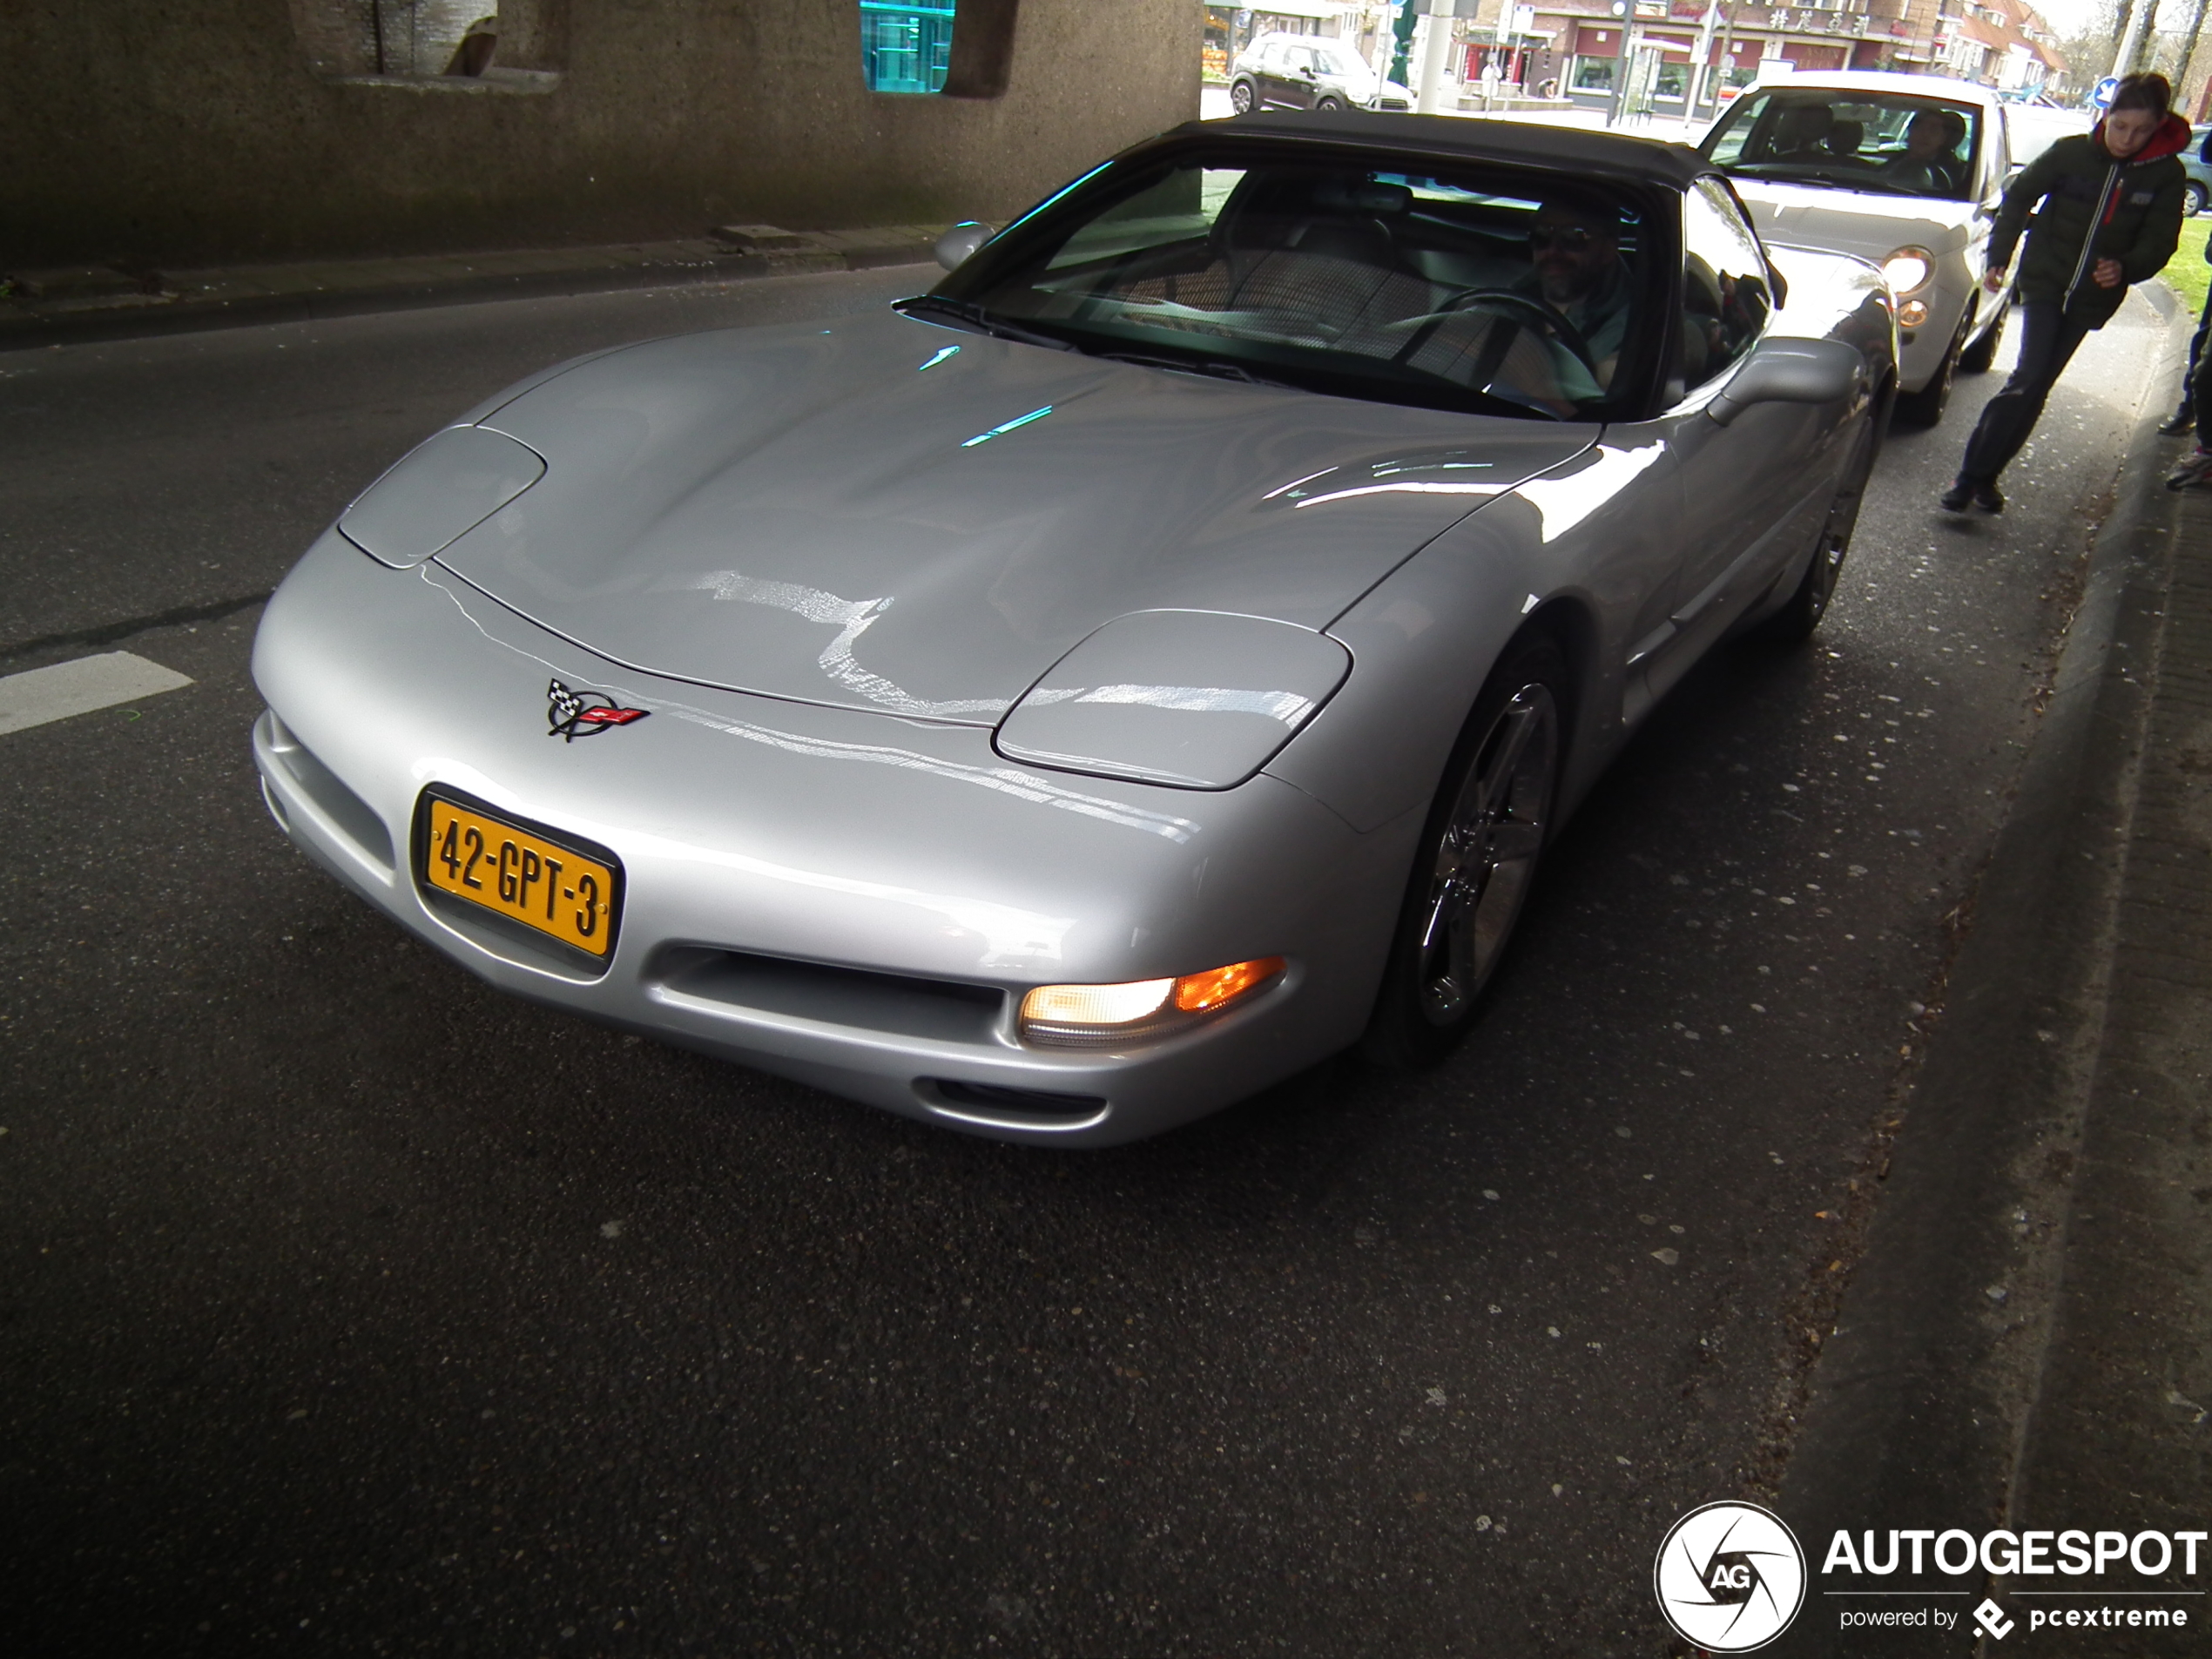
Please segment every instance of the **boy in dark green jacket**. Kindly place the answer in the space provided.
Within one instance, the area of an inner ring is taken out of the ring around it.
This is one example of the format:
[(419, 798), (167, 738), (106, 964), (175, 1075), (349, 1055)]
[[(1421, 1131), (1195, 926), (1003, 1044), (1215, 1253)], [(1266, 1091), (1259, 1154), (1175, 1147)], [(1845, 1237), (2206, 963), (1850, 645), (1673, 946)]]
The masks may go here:
[(1946, 511), (1964, 511), (1969, 503), (1993, 513), (2004, 508), (1995, 480), (2031, 435), (2052, 387), (2087, 333), (2103, 326), (2118, 311), (2128, 286), (2156, 274), (2176, 250), (2183, 212), (2186, 174), (2178, 158), (2191, 136), (2187, 122), (2169, 114), (2170, 85), (2154, 73), (2122, 78), (2106, 117), (2090, 134), (2061, 138), (2027, 167), (2008, 187), (1991, 236), (1986, 288), (2001, 297), (2011, 258), (2031, 211), (2038, 207), (2018, 275), (2024, 324), (2017, 367), (2003, 388), (1986, 403), (1969, 442), (1957, 479), (1939, 502)]

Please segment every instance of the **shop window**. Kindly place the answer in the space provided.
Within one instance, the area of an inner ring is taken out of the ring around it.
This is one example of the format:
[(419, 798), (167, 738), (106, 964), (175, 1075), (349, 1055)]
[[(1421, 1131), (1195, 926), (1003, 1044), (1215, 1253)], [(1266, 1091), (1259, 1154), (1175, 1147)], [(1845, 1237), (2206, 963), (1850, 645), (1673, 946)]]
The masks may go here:
[(938, 95), (958, 98), (991, 98), (1002, 95), (1008, 84), (1019, 0), (859, 0), (863, 81), (871, 91), (895, 95)]
[(1613, 85), (1615, 61), (1608, 58), (1585, 57), (1577, 60), (1572, 84), (1575, 89), (1585, 91), (1609, 92)]
[(465, 89), (543, 90), (557, 78), (563, 45), (564, 0), (290, 0), (294, 30), (313, 69), (326, 78)]

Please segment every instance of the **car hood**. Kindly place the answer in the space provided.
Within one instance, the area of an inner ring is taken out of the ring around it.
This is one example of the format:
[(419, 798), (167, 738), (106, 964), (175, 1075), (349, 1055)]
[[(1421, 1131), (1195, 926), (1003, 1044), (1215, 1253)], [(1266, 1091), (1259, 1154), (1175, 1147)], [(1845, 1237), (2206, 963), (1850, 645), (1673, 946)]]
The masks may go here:
[(1899, 246), (1921, 246), (1935, 252), (1949, 252), (1963, 246), (1975, 204), (1919, 197), (1862, 192), (1738, 178), (1732, 180), (1763, 239), (1854, 254), (1879, 265)]
[(1599, 430), (1376, 404), (1155, 370), (965, 334), (887, 313), (829, 327), (723, 332), (657, 341), (587, 361), (523, 393), (478, 422), (536, 450), (545, 474), (437, 555), (438, 563), (541, 625), (630, 667), (738, 691), (989, 725), (1069, 649), (1116, 616), (1155, 609), (1225, 611), (1320, 630), (1409, 554), (1471, 510), (1585, 448)]

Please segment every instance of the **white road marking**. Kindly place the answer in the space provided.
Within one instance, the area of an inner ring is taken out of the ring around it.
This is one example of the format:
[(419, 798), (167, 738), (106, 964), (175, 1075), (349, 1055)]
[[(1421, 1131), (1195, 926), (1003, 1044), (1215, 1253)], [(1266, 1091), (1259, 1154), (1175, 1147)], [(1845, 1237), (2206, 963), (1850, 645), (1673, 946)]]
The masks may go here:
[(132, 653), (118, 651), (0, 678), (0, 736), (179, 689), (194, 683), (190, 678)]

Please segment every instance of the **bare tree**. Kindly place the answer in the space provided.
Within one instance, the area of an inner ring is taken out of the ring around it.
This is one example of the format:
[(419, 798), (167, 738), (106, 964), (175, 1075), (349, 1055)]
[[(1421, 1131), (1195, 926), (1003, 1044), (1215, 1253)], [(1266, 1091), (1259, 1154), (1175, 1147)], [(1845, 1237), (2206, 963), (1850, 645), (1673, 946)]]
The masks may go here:
[(2194, 110), (2189, 77), (2206, 15), (2209, 0), (2194, 0), (2188, 30), (2179, 50), (2174, 80), (2176, 90), (2176, 102), (2185, 111)]

